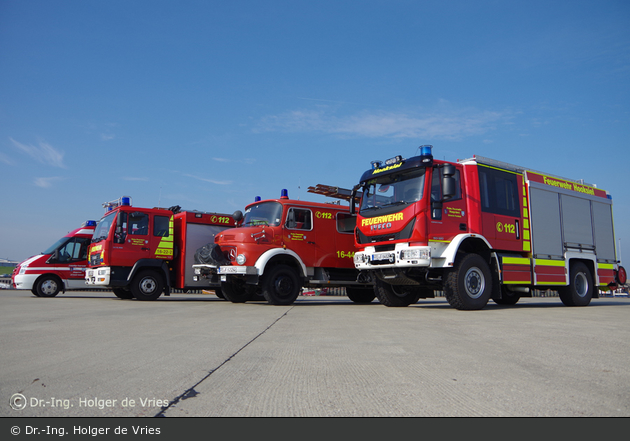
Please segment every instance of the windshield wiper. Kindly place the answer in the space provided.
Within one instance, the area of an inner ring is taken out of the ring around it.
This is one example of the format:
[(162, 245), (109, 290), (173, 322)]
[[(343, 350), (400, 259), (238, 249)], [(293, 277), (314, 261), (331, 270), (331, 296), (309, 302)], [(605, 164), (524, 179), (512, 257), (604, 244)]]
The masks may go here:
[(397, 201), (386, 204), (381, 207), (384, 207), (398, 205), (408, 204), (409, 202), (404, 201), (400, 200), (402, 201)]

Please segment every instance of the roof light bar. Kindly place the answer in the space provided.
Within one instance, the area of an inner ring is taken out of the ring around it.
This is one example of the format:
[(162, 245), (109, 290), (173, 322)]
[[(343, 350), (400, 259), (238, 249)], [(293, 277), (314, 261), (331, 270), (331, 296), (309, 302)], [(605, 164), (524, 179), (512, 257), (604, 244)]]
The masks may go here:
[(123, 196), (119, 198), (119, 199), (103, 203), (102, 205), (105, 209), (106, 212), (112, 211), (120, 206), (131, 206), (131, 197), (127, 196)]

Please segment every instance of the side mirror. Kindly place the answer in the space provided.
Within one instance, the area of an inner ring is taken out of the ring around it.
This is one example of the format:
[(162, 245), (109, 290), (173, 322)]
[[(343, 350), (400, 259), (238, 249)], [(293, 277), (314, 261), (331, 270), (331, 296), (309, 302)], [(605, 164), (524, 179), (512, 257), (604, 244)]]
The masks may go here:
[(353, 187), (351, 194), (350, 203), (350, 214), (355, 215), (356, 213), (356, 199), (358, 191), (360, 187), (360, 184), (358, 184)]
[(443, 203), (440, 201), (432, 201), (431, 204), (431, 218), (433, 219), (440, 220), (442, 219), (442, 215)]
[(454, 177), (447, 176), (443, 176), (443, 182), (442, 186), (443, 190), (443, 199), (446, 200), (452, 199), (457, 193), (457, 183)]
[(442, 188), (443, 200), (447, 200), (451, 199), (456, 196), (457, 192), (457, 182), (454, 177), (456, 173), (456, 167), (450, 164), (445, 164), (442, 171), (443, 177)]

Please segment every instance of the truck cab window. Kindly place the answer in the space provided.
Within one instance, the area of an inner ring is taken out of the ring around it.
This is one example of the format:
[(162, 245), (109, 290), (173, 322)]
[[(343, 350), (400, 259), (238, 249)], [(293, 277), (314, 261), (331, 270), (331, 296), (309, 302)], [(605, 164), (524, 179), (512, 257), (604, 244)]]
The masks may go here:
[(134, 235), (148, 235), (149, 219), (149, 215), (145, 213), (138, 212), (130, 213), (128, 218), (129, 234)]
[(170, 218), (165, 216), (157, 216), (157, 214), (154, 218), (154, 222), (153, 235), (160, 237), (169, 237), (169, 222)]
[(352, 215), (348, 213), (337, 213), (337, 231), (341, 233), (353, 233), (356, 225), (356, 216)]
[(312, 224), (311, 211), (306, 209), (290, 208), (287, 215), (286, 227), (290, 229), (311, 230), (312, 228)]
[[(435, 169), (433, 175), (432, 179), (431, 196), (431, 201), (441, 201), (443, 198), (442, 188), (442, 184), (444, 176), (444, 170), (441, 166), (439, 169)], [(451, 198), (447, 201), (452, 201), (461, 199), (461, 186), (460, 171), (456, 170), (455, 174), (453, 177), (456, 182), (456, 194)]]
[(519, 193), (517, 183), (517, 176), (516, 174), (479, 166), (479, 175), (480, 195), (482, 211), (502, 215), (516, 217), (520, 217)]

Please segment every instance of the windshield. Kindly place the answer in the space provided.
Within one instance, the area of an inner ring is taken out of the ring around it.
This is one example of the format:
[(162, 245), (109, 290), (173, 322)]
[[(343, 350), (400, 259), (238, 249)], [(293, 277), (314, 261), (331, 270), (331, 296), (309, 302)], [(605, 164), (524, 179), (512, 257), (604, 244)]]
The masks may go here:
[(360, 208), (361, 212), (384, 208), (389, 206), (406, 205), (421, 200), (424, 192), (425, 169), (419, 169), (408, 173), (388, 175), (371, 180), (365, 184)]
[(92, 242), (98, 242), (107, 238), (111, 226), (115, 218), (114, 213), (111, 213), (102, 218), (99, 222), (93, 234)]
[(63, 237), (57, 241), (51, 246), (43, 252), (41, 253), (45, 255), (52, 254), (69, 240), (72, 238), (67, 237)]
[(281, 222), (282, 212), (282, 204), (275, 202), (266, 202), (260, 204), (254, 205), (248, 208), (247, 209), (244, 216), (243, 226), (269, 225), (270, 226), (279, 226)]

